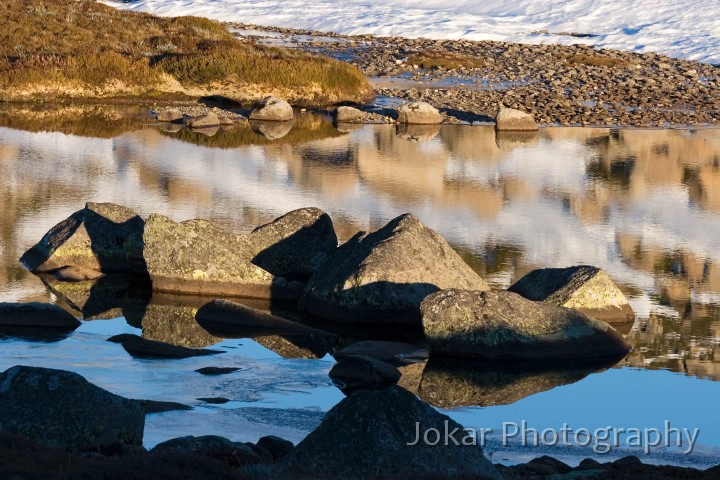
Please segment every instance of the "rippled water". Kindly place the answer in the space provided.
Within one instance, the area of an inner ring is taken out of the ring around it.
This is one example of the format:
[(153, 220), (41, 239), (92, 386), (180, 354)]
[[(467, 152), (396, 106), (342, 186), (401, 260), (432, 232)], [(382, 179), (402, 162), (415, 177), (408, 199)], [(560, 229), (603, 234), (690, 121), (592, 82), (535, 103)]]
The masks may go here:
[[(400, 213), (411, 212), (445, 236), (469, 264), (496, 288), (505, 288), (533, 268), (591, 264), (606, 269), (630, 300), (637, 316), (634, 324), (617, 325), (635, 349), (616, 366), (599, 372), (571, 366), (548, 372), (485, 372), (472, 365), (428, 363), (406, 371), (408, 387), (464, 424), (501, 431), (502, 423), (527, 421), (530, 427), (559, 429), (564, 422), (575, 428), (661, 428), (667, 419), (673, 426), (700, 429), (697, 452), (686, 456), (672, 449), (654, 449), (647, 461), (699, 465), (716, 464), (720, 448), (720, 419), (716, 413), (720, 389), (720, 359), (715, 357), (720, 343), (720, 130), (665, 130), (545, 128), (535, 135), (497, 137), (490, 126), (449, 126), (399, 130), (383, 124), (342, 132), (322, 117), (300, 113), (289, 133), (259, 125), (201, 132), (160, 130), (141, 108), (71, 107), (54, 108), (4, 107), (0, 112), (0, 174), (3, 211), (0, 217), (0, 301), (51, 301), (69, 305), (23, 268), (16, 260), (52, 226), (92, 200), (124, 204), (144, 215), (159, 212), (180, 220), (199, 217), (213, 219), (229, 229), (244, 232), (298, 207), (317, 206), (330, 213), (342, 241), (359, 230), (376, 229)], [(177, 401), (195, 406), (191, 412), (172, 412), (148, 416), (145, 445), (183, 434), (213, 433), (250, 442), (267, 433), (300, 440), (342, 396), (325, 375), (335, 360), (324, 349), (281, 337), (227, 340), (214, 337), (193, 322), (193, 301), (154, 298), (138, 319), (130, 316), (128, 305), (116, 304), (108, 313), (85, 311), (105, 320), (87, 321), (67, 338), (42, 341), (9, 337), (0, 339), (0, 370), (19, 363), (50, 366), (79, 372), (98, 385), (127, 397)], [(122, 332), (141, 332), (130, 324), (143, 327), (142, 335), (180, 344), (200, 346), (218, 343), (228, 352), (218, 357), (169, 361), (135, 359), (105, 337)], [(496, 435), (489, 443), (493, 461), (513, 462), (547, 453), (574, 462), (593, 453), (590, 447), (538, 448), (502, 447)], [(242, 367), (228, 376), (204, 377), (193, 370), (210, 365)], [(224, 397), (229, 403), (211, 406), (197, 398)], [(623, 448), (606, 454), (609, 458), (628, 452)], [(65, 291), (66, 299), (83, 301)]]

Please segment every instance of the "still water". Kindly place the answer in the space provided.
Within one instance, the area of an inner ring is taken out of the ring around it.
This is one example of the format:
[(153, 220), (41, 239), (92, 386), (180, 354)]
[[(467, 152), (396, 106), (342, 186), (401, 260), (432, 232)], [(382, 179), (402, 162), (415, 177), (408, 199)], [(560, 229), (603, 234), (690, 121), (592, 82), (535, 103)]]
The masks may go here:
[[(338, 130), (324, 117), (300, 113), (291, 129), (260, 125), (196, 132), (153, 125), (144, 108), (69, 107), (5, 107), (0, 110), (0, 301), (47, 301), (82, 306), (82, 300), (67, 292), (64, 299), (22, 268), (16, 260), (52, 226), (90, 201), (120, 203), (145, 216), (156, 211), (176, 219), (209, 218), (234, 231), (244, 232), (298, 207), (316, 206), (330, 213), (342, 242), (359, 230), (375, 230), (400, 213), (411, 212), (443, 235), (494, 288), (505, 288), (534, 268), (589, 264), (605, 268), (629, 299), (637, 316), (634, 323), (616, 325), (634, 348), (619, 364), (597, 372), (572, 366), (543, 372), (488, 372), (466, 364), (420, 364), (406, 370), (406, 386), (466, 426), (492, 429), (486, 451), (495, 462), (515, 463), (548, 453), (572, 463), (590, 455), (602, 461), (635, 452), (648, 462), (703, 466), (717, 464), (720, 453), (720, 358), (715, 358), (720, 345), (720, 129), (668, 130), (544, 128), (537, 135), (497, 137), (491, 126), (446, 126), (396, 131), (394, 126), (374, 125)], [(8, 336), (0, 338), (0, 371), (18, 363), (74, 370), (100, 386), (127, 397), (174, 401), (194, 406), (193, 410), (149, 415), (146, 424), (146, 447), (179, 435), (219, 434), (240, 441), (256, 441), (261, 435), (276, 434), (298, 442), (321, 421), (323, 414), (344, 397), (326, 377), (335, 360), (329, 353), (284, 338), (222, 339), (202, 330), (193, 320), (193, 300), (154, 297), (141, 319), (126, 319), (116, 305), (85, 312), (86, 323), (66, 338), (43, 341)], [(522, 447), (516, 439), (502, 447), (503, 423), (521, 424), (524, 420), (529, 428), (560, 430), (564, 424), (574, 429), (674, 427), (700, 430), (694, 452), (686, 456), (677, 448), (656, 447), (648, 454), (625, 444), (600, 456), (588, 445)], [(123, 332), (141, 333), (147, 337), (184, 345), (222, 347), (228, 352), (218, 357), (167, 361), (134, 359), (106, 337)], [(241, 367), (231, 375), (206, 378), (193, 370), (210, 365)], [(220, 397), (228, 402), (214, 405), (199, 399)]]

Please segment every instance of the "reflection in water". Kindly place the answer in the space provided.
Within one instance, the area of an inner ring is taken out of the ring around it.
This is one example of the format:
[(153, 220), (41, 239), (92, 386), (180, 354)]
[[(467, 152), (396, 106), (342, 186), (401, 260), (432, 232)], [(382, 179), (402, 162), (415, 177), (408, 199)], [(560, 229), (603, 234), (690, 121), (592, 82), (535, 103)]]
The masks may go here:
[[(67, 134), (29, 131), (63, 129), (63, 122), (40, 108), (23, 117), (4, 115), (2, 122), (15, 128), (0, 128), (0, 170), (4, 211), (0, 221), (0, 300), (49, 300), (43, 284), (23, 270), (16, 260), (52, 226), (89, 201), (111, 201), (129, 206), (144, 215), (157, 211), (179, 220), (198, 217), (210, 219), (241, 233), (298, 207), (318, 206), (331, 214), (341, 241), (360, 230), (376, 229), (400, 213), (411, 212), (444, 235), (468, 262), (495, 287), (506, 287), (534, 268), (590, 264), (606, 269), (630, 300), (638, 318), (628, 337), (636, 348), (626, 362), (641, 368), (667, 368), (720, 381), (720, 363), (715, 358), (720, 336), (720, 130), (640, 130), (545, 128), (530, 138), (498, 138), (491, 127), (443, 126), (435, 137), (419, 143), (399, 137), (392, 125), (365, 126), (351, 133), (340, 133), (328, 120), (309, 114), (300, 115), (287, 135), (275, 142), (258, 135), (246, 124), (223, 130), (211, 137), (183, 129), (173, 134), (142, 126), (145, 116), (114, 115), (107, 107), (98, 107), (95, 121), (68, 121)], [(92, 314), (89, 305), (76, 305)]]
[(504, 364), (475, 362), (459, 359), (431, 357), (425, 367), (417, 394), (423, 399), (433, 405), (444, 408), (450, 408), (462, 406), (481, 406), (508, 405), (528, 396), (560, 386), (576, 382), (590, 374), (612, 366), (616, 362), (608, 363), (580, 365)]

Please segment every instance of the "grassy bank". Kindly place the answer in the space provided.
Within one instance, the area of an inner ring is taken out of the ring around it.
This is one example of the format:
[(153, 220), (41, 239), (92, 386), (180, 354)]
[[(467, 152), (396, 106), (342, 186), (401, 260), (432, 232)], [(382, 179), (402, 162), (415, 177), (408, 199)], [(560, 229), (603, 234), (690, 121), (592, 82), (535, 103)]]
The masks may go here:
[(118, 10), (91, 0), (44, 0), (37, 2), (8, 0), (0, 2), (0, 95), (3, 100), (33, 100), (63, 97), (87, 98), (110, 97), (154, 97), (166, 95), (197, 97), (220, 95), (239, 101), (251, 101), (269, 94), (281, 95), (297, 105), (329, 104), (347, 101), (364, 101), (371, 97), (372, 91), (360, 72), (352, 66), (331, 59), (283, 49), (267, 47), (236, 39), (218, 22), (196, 17), (163, 18), (147, 14)]

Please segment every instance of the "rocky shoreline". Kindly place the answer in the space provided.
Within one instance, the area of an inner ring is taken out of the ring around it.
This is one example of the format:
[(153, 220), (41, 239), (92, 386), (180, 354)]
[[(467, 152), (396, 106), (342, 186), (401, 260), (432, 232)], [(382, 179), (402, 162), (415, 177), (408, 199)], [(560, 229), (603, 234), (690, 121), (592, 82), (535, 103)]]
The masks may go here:
[[(720, 125), (720, 67), (707, 64), (671, 58), (653, 53), (645, 54), (596, 49), (580, 45), (530, 45), (487, 41), (408, 39), (399, 37), (349, 36), (328, 33), (227, 23), (236, 36), (330, 56), (357, 66), (369, 79), (379, 96), (404, 101), (426, 101), (451, 117), (464, 122), (491, 122), (501, 107), (517, 108), (531, 114), (542, 125), (664, 127)], [(453, 60), (454, 68), (429, 65), (449, 60)], [(269, 31), (278, 36), (267, 37)]]

